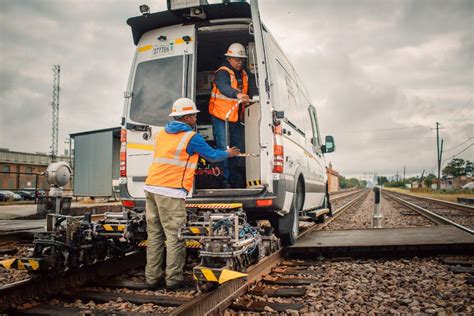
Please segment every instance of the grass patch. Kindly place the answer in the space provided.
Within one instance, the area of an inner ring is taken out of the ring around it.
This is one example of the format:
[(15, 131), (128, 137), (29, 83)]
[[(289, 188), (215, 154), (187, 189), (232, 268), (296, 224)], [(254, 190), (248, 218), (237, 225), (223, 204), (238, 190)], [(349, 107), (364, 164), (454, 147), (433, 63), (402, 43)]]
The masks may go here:
[(427, 189), (411, 189), (405, 188), (407, 189), (397, 188), (384, 188), (387, 190), (402, 193), (418, 196), (428, 197), (430, 198), (448, 201), (457, 203), (457, 198), (474, 198), (474, 193), (471, 189), (470, 192), (448, 191), (441, 190), (439, 191), (435, 191)]

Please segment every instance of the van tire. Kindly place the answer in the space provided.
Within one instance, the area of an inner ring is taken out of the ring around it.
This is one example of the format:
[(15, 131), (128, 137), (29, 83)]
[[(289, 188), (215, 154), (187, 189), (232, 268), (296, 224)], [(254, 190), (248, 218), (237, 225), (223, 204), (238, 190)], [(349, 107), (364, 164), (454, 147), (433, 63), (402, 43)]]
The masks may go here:
[(278, 225), (280, 238), (283, 245), (291, 245), (295, 244), (298, 238), (299, 232), (299, 214), (303, 207), (304, 199), (304, 190), (303, 183), (300, 178), (297, 184), (296, 191), (293, 197), (293, 199), (289, 213), (279, 218), (279, 222)]

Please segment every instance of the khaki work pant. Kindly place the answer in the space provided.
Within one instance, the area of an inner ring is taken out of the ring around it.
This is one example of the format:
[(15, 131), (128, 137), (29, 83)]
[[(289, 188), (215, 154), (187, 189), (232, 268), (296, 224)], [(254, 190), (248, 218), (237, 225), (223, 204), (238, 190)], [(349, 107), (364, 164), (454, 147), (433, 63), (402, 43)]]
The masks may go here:
[(148, 237), (147, 242), (147, 262), (145, 272), (145, 276), (147, 284), (156, 284), (163, 276), (163, 266), (165, 243), (166, 239), (166, 270), (165, 279), (168, 286), (174, 285), (183, 281), (183, 269), (185, 261), (186, 251), (184, 241), (179, 241), (177, 237), (178, 230), (186, 221), (185, 199), (174, 198), (155, 194), (145, 191), (146, 201), (146, 210), (147, 232)]

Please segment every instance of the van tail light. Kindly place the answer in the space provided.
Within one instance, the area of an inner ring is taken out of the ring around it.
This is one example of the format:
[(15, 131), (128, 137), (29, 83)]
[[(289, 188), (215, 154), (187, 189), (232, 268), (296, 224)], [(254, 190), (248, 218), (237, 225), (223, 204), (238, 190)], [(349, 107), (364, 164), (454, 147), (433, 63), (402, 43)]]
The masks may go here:
[(126, 149), (127, 137), (127, 133), (126, 129), (121, 129), (121, 138), (120, 157), (120, 177), (126, 177), (127, 173), (126, 172)]
[(282, 125), (278, 125), (274, 127), (274, 146), (273, 150), (274, 156), (274, 162), (273, 173), (283, 173), (284, 167), (284, 155)]
[(259, 207), (265, 207), (272, 206), (273, 202), (273, 200), (271, 199), (259, 199), (257, 200), (256, 201), (256, 206)]
[(122, 200), (122, 203), (123, 207), (130, 208), (136, 207), (135, 206), (135, 201), (133, 200)]

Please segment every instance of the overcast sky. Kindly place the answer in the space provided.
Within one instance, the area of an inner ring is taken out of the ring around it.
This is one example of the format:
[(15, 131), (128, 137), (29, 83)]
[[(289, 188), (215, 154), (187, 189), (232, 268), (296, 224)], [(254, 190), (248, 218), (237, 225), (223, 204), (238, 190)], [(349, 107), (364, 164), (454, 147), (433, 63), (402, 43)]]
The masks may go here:
[[(434, 172), (436, 163), (436, 141), (435, 122), (441, 122), (440, 134), (444, 141), (446, 164), (452, 156), (462, 152), (458, 157), (474, 160), (474, 57), (474, 1), (417, 0), (409, 1), (314, 1), (268, 1), (259, 1), (262, 19), (290, 59), (304, 82), (318, 111), (321, 133), (335, 136), (337, 150), (326, 157), (341, 174), (348, 176), (371, 172), (388, 175), (402, 173), (405, 165), (407, 175), (421, 174), (422, 170)], [(138, 4), (148, 3), (152, 12), (164, 10), (166, 1), (130, 1), (0, 0), (0, 103), (0, 147), (27, 152), (48, 152), (51, 141), (52, 64), (61, 64), (60, 121), (59, 146), (62, 153), (65, 147), (64, 141), (69, 133), (119, 126), (122, 113), (123, 98), (134, 49), (131, 33), (125, 19), (139, 14)]]

